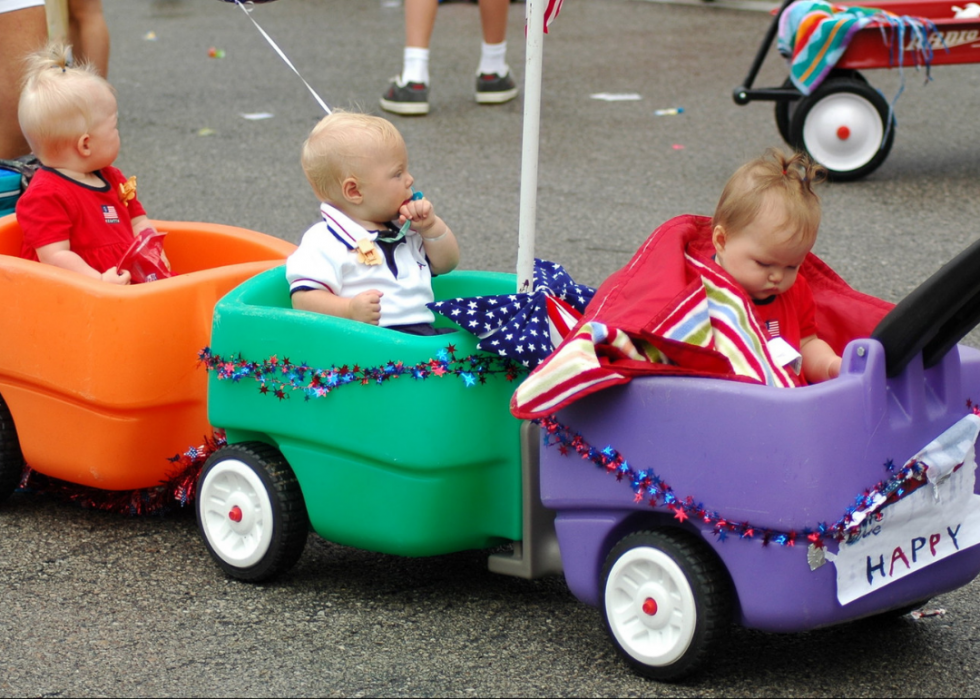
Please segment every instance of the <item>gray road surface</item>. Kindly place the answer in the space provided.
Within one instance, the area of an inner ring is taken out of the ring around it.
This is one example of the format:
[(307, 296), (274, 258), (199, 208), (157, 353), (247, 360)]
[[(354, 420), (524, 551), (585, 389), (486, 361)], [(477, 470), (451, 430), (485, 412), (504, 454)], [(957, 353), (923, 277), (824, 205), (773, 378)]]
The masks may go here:
[[(600, 613), (575, 601), (559, 578), (528, 582), (489, 574), (482, 553), (469, 552), (429, 559), (402, 559), (341, 547), (313, 538), (297, 567), (277, 583), (252, 587), (227, 580), (209, 559), (189, 513), (141, 519), (101, 514), (19, 492), (0, 508), (0, 696), (297, 696), (965, 696), (980, 692), (980, 607), (977, 583), (932, 602), (948, 611), (943, 617), (867, 622), (787, 637), (739, 630), (703, 676), (678, 686), (652, 684), (628, 673), (603, 633)], [(780, 141), (769, 105), (734, 106), (730, 91), (741, 81), (770, 18), (734, 0), (666, 5), (642, 0), (569, 0), (546, 43), (537, 254), (562, 263), (578, 281), (595, 285), (624, 263), (653, 227), (678, 213), (711, 213), (723, 183), (735, 166)], [(322, 111), (238, 8), (213, 0), (104, 0), (114, 41), (110, 77), (119, 92), (123, 171), (139, 176), (141, 197), (153, 218), (231, 223), (296, 241), (318, 213), (298, 163), (298, 148)], [(858, 289), (896, 301), (977, 236), (980, 207), (979, 69), (964, 66), (936, 69), (928, 86), (922, 73), (906, 70), (895, 148), (881, 170), (862, 182), (824, 187), (825, 217), (816, 251)], [(467, 2), (441, 7), (431, 56), (433, 113), (422, 119), (394, 118), (406, 138), (417, 183), (459, 235), (464, 268), (513, 271), (516, 257), (522, 102), (479, 108), (473, 101), (473, 75), (479, 52), (478, 10)], [(284, 0), (255, 8), (254, 15), (330, 105), (376, 111), (377, 99), (401, 62), (401, 7), (387, 0)], [(517, 78), (523, 77), (523, 4), (511, 6), (510, 61)], [(898, 71), (870, 71), (867, 77), (889, 97), (899, 90)], [(770, 60), (759, 83), (781, 84), (786, 69)], [(640, 94), (640, 101), (608, 102), (589, 99), (597, 92)], [(683, 116), (656, 117), (654, 109), (683, 106)], [(210, 46), (226, 51), (223, 59), (208, 58)], [(241, 115), (264, 112), (274, 117), (251, 121)]]

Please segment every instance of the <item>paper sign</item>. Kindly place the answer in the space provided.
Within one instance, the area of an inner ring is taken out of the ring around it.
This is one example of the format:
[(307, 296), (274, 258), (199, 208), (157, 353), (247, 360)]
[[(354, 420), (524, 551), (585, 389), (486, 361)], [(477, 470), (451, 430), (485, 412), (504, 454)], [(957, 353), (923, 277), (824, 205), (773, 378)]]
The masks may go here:
[(837, 555), (827, 554), (827, 559), (833, 561), (837, 572), (837, 600), (843, 605), (876, 591), (893, 582), (980, 542), (980, 496), (974, 493), (976, 470), (975, 450), (971, 441), (959, 468), (942, 474), (942, 467), (935, 469), (942, 478), (937, 482), (930, 478), (930, 483), (916, 490), (902, 499), (881, 509), (878, 516), (865, 519), (849, 543), (841, 543)]

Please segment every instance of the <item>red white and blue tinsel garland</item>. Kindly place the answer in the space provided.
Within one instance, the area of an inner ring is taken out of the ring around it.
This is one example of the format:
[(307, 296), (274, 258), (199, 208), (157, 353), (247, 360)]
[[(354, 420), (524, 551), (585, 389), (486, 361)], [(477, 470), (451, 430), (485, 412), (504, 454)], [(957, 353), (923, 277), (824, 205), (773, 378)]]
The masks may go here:
[(400, 361), (390, 361), (380, 366), (362, 367), (358, 364), (337, 366), (333, 364), (329, 369), (315, 368), (304, 363), (296, 364), (287, 358), (279, 359), (277, 355), (261, 361), (245, 360), (241, 354), (228, 358), (213, 354), (209, 348), (201, 349), (198, 360), (217, 375), (217, 379), (238, 382), (244, 379), (252, 379), (259, 383), (258, 392), (285, 400), (292, 392), (301, 391), (305, 400), (324, 397), (334, 391), (348, 385), (380, 385), (403, 376), (408, 376), (415, 380), (455, 376), (468, 387), (486, 383), (488, 375), (503, 375), (507, 381), (515, 381), (528, 371), (514, 360), (483, 353), (457, 357), (455, 346), (451, 344), (438, 352), (436, 357), (410, 366)]
[(771, 543), (792, 547), (799, 543), (822, 550), (827, 540), (846, 541), (857, 535), (859, 526), (869, 517), (880, 521), (882, 507), (897, 501), (925, 484), (926, 465), (912, 459), (898, 470), (890, 459), (883, 466), (893, 475), (855, 497), (854, 503), (837, 522), (816, 524), (799, 530), (781, 531), (758, 526), (746, 521), (737, 521), (710, 510), (689, 495), (680, 495), (652, 469), (637, 470), (612, 446), (598, 448), (588, 443), (583, 436), (560, 422), (553, 415), (536, 421), (544, 431), (544, 445), (558, 448), (563, 456), (574, 452), (616, 478), (629, 484), (634, 492), (634, 502), (646, 502), (652, 507), (665, 507), (680, 522), (695, 520), (711, 526), (714, 534), (722, 541), (735, 534), (741, 539), (754, 539), (766, 546)]
[(217, 429), (211, 437), (205, 437), (201, 445), (191, 447), (183, 453), (167, 458), (174, 465), (173, 469), (159, 485), (148, 488), (118, 491), (105, 490), (64, 481), (41, 474), (26, 466), (22, 476), (19, 488), (24, 491), (52, 496), (61, 500), (74, 503), (86, 508), (135, 516), (165, 513), (177, 506), (184, 507), (196, 500), (198, 475), (209, 456), (226, 444), (224, 433)]

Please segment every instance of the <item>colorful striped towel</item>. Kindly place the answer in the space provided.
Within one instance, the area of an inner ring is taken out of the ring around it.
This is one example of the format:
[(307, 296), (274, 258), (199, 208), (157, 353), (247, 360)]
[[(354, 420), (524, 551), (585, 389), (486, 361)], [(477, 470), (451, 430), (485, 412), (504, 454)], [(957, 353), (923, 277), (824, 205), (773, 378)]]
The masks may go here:
[[(614, 274), (598, 289), (583, 318), (551, 356), (538, 366), (519, 387), (511, 400), (511, 412), (522, 420), (544, 417), (596, 391), (627, 382), (637, 375), (661, 374), (707, 376), (782, 387), (796, 386), (796, 377), (774, 362), (765, 343), (767, 336), (756, 319), (750, 299), (731, 277), (712, 262), (711, 223), (709, 218), (689, 215), (674, 218), (655, 230), (625, 267)], [(801, 269), (814, 294), (821, 337), (839, 353), (850, 339), (868, 336), (879, 320), (889, 311), (892, 305), (855, 291), (812, 253)]]
[(818, 0), (798, 0), (785, 9), (779, 20), (777, 49), (790, 63), (790, 79), (802, 94), (809, 95), (824, 79), (839, 61), (856, 32), (874, 22), (895, 28), (897, 39), (893, 48), (897, 65), (901, 66), (906, 43), (904, 39), (906, 30), (919, 38), (913, 44), (921, 55), (919, 60), (928, 67), (931, 60), (931, 45), (925, 38), (935, 27), (929, 20), (905, 16), (901, 17), (882, 9), (840, 5)]

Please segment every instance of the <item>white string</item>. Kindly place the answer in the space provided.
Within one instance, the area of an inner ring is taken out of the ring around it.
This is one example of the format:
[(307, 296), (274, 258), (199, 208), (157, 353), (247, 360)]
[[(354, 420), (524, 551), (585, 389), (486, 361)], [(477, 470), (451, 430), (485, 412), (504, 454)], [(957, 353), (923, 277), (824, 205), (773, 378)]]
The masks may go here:
[(331, 114), (331, 110), (299, 72), (286, 55), (269, 35), (254, 19), (249, 11), (240, 0), (234, 0), (235, 4), (239, 6), (261, 34), (287, 65), (300, 79), (327, 114)]

